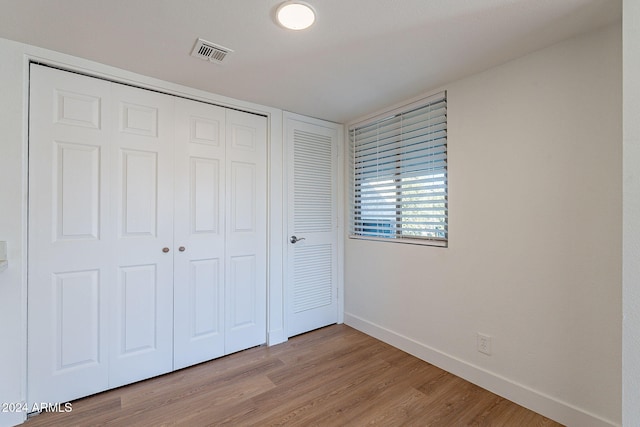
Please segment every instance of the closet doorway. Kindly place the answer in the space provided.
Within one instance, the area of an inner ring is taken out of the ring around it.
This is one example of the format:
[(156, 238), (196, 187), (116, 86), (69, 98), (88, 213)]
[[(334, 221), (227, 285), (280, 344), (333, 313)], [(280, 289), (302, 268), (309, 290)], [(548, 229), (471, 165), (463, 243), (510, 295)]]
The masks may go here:
[(174, 370), (266, 342), (267, 212), (267, 118), (34, 64), (30, 69), (29, 165), (28, 402), (64, 402)]

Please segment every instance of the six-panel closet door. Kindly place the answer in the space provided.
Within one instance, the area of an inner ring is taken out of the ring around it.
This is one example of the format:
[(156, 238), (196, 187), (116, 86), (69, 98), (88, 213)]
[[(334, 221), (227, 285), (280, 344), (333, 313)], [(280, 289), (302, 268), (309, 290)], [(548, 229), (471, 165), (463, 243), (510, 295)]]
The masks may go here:
[(110, 157), (109, 169), (111, 188), (109, 200), (110, 214), (107, 220), (115, 229), (112, 248), (116, 272), (115, 282), (106, 284), (110, 288), (107, 308), (109, 315), (109, 387), (113, 388), (173, 370), (173, 224), (173, 179), (174, 109), (172, 97), (154, 92), (117, 84), (111, 84), (111, 106), (113, 119), (109, 151)]
[(31, 69), (29, 180), (28, 402), (63, 402), (143, 379), (266, 342), (266, 118), (35, 65)]
[(37, 66), (31, 66), (30, 128), (29, 137), (28, 354), (28, 403), (65, 401), (107, 389), (109, 382), (109, 301), (111, 289), (116, 283), (114, 261), (115, 224), (110, 220), (110, 145), (111, 131), (105, 124), (112, 123), (111, 86), (108, 82), (92, 79)]
[(224, 108), (182, 99), (176, 99), (175, 190), (175, 241), (179, 251), (174, 253), (175, 260), (174, 329), (174, 363), (176, 369), (224, 355), (224, 300), (225, 212), (224, 208), (225, 192), (225, 121), (226, 113)]
[(266, 324), (267, 288), (266, 284), (267, 264), (267, 178), (266, 162), (267, 154), (266, 145), (267, 122), (265, 117), (229, 109), (226, 110), (226, 173), (227, 189), (225, 201), (226, 220), (225, 261), (226, 278), (225, 283), (225, 353), (228, 354), (261, 344), (266, 343)]
[(174, 369), (178, 369), (266, 342), (266, 205), (266, 117), (259, 116), (189, 100), (176, 99), (175, 190), (175, 244), (174, 317)]

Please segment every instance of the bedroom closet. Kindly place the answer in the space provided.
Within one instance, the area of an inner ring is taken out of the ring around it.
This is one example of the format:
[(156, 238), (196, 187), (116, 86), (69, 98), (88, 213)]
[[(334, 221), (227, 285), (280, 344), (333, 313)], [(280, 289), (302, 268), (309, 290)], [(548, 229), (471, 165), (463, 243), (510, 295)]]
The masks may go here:
[(261, 116), (38, 65), (31, 65), (29, 131), (28, 402), (63, 402), (165, 373), (266, 342), (267, 215), (267, 117)]

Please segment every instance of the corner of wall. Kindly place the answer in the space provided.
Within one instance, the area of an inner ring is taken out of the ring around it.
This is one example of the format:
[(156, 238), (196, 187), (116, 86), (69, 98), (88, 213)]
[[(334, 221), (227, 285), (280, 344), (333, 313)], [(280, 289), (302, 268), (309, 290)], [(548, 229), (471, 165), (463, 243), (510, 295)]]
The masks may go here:
[(638, 260), (640, 256), (640, 119), (640, 82), (637, 77), (640, 73), (640, 52), (636, 41), (640, 38), (640, 3), (636, 0), (623, 0), (623, 175), (623, 314), (622, 327), (623, 331), (622, 350), (622, 417), (624, 426), (636, 426), (640, 421), (640, 388), (638, 381), (640, 374), (640, 267)]
[[(0, 324), (4, 325), (0, 355), (0, 403), (18, 405), (26, 399), (24, 376), (26, 372), (26, 297), (24, 292), (26, 276), (26, 248), (23, 243), (26, 236), (26, 196), (27, 192), (26, 167), (26, 93), (26, 75), (24, 55), (20, 44), (0, 38), (0, 55), (3, 59), (3, 65), (0, 69), (0, 91), (2, 98), (0, 121), (0, 137), (2, 145), (2, 154), (0, 158), (0, 182), (7, 184), (0, 186), (0, 199), (3, 207), (0, 211), (0, 240), (7, 242), (8, 267), (0, 273)], [(2, 408), (10, 411), (0, 410), (0, 426), (10, 426), (22, 423), (26, 418), (26, 412), (9, 408)]]

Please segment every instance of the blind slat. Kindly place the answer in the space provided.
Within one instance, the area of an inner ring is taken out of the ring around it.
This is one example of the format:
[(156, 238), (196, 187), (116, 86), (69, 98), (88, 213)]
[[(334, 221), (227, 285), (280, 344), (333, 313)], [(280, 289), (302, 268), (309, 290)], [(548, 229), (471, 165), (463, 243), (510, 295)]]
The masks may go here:
[(431, 98), (431, 102), (423, 105), (414, 105), (406, 111), (399, 111), (350, 130), (350, 151), (352, 158), (352, 183), (351, 234), (355, 236), (398, 239), (405, 237), (414, 240), (418, 238), (446, 241), (448, 232), (447, 126), (446, 92), (442, 97)]
[(379, 163), (385, 159), (395, 159), (399, 157), (409, 157), (417, 153), (425, 154), (446, 152), (446, 137), (441, 137), (436, 140), (432, 139), (428, 140), (422, 140), (410, 146), (403, 147), (400, 145), (395, 146), (382, 150), (370, 150), (366, 152), (359, 152), (357, 157), (354, 160), (354, 164), (359, 165), (374, 164)]
[(361, 149), (369, 149), (376, 146), (383, 147), (396, 142), (401, 139), (409, 139), (413, 136), (418, 135), (423, 135), (427, 137), (446, 129), (446, 117), (438, 117), (433, 119), (429, 119), (429, 122), (421, 125), (420, 127), (416, 125), (407, 127), (400, 127), (392, 129), (379, 129), (375, 132), (367, 135), (363, 135), (355, 136)]

